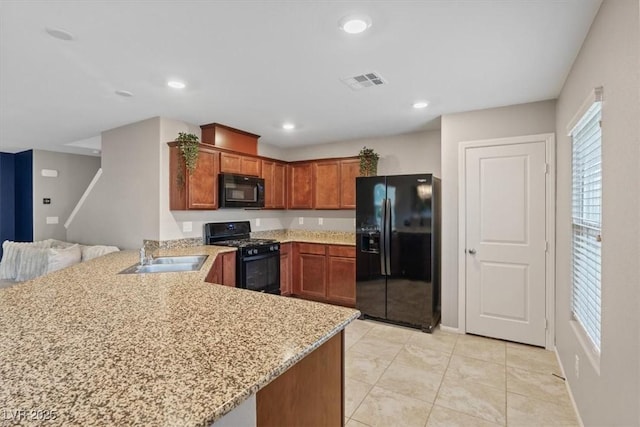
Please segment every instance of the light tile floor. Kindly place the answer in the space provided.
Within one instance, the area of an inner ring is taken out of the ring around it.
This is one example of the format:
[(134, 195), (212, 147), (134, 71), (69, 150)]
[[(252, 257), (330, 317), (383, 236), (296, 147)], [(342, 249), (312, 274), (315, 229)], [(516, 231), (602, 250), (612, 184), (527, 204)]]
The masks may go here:
[(469, 426), (577, 426), (578, 422), (563, 380), (551, 374), (561, 375), (554, 352), (534, 347), (469, 335), (447, 333), (438, 329), (431, 335), (416, 330), (367, 320), (357, 320), (347, 327), (345, 337), (345, 422), (347, 427), (400, 426), (404, 427)]

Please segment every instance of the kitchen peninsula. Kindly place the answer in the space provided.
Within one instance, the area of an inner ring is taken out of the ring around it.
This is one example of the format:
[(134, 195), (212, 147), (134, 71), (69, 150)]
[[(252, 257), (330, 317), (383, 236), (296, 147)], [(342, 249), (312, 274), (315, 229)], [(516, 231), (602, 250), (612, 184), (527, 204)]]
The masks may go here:
[(16, 411), (27, 411), (21, 422), (29, 424), (30, 411), (55, 411), (54, 425), (155, 425), (206, 426), (217, 420), (224, 424), (224, 416), (255, 395), (256, 425), (281, 425), (306, 422), (297, 411), (309, 413), (311, 407), (321, 412), (321, 424), (341, 425), (343, 421), (343, 328), (360, 314), (356, 310), (207, 283), (205, 279), (217, 255), (234, 250), (210, 245), (178, 249), (162, 250), (154, 255), (209, 255), (201, 270), (193, 272), (146, 274), (117, 274), (138, 261), (137, 253), (129, 251), (114, 253), (0, 291), (0, 407), (4, 409), (3, 422)]

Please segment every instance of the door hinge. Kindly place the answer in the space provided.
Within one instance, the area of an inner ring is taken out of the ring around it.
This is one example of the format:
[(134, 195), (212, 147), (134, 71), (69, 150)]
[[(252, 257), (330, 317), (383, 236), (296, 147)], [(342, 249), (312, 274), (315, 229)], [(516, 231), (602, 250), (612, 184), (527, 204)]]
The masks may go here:
[(545, 252), (548, 252), (549, 250), (549, 245), (548, 241), (545, 241)]
[(545, 330), (548, 330), (548, 319), (545, 319)]
[(547, 163), (545, 163), (544, 168), (544, 172), (545, 174), (549, 174), (549, 164)]

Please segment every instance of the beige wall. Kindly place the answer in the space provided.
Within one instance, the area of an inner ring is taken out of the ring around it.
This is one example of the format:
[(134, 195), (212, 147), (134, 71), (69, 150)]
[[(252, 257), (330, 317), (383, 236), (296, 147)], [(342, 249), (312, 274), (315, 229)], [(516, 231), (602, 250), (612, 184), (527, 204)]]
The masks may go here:
[(83, 243), (115, 245), (123, 249), (140, 248), (144, 239), (159, 239), (160, 171), (160, 151), (158, 147), (160, 139), (160, 118), (156, 117), (110, 130), (102, 133), (102, 164), (103, 174), (67, 231), (67, 239)]
[(442, 228), (442, 325), (458, 328), (458, 253), (464, 249), (458, 247), (458, 149), (460, 142), (505, 137), (549, 133), (555, 132), (555, 100), (545, 101), (448, 115), (442, 116), (442, 188), (443, 196), (442, 207), (443, 211)]
[[(640, 425), (640, 348), (640, 272), (638, 268), (640, 257), (640, 164), (639, 55), (639, 5), (637, 0), (604, 0), (561, 92), (557, 105), (557, 191), (556, 346), (584, 424), (590, 426), (602, 425), (623, 426)], [(600, 374), (595, 370), (578, 340), (570, 321), (571, 275), (571, 141), (567, 134), (567, 126), (591, 91), (597, 86), (603, 86), (602, 127), (602, 180), (603, 184), (602, 229), (602, 339)], [(576, 354), (580, 359), (580, 378), (574, 374), (574, 362)]]
[[(37, 150), (33, 150), (33, 226), (34, 240), (40, 240), (51, 238), (67, 240), (67, 233), (64, 224), (99, 168), (101, 163), (100, 157)], [(58, 177), (42, 177), (41, 169), (57, 170)], [(58, 224), (46, 224), (46, 217), (58, 217)], [(43, 204), (43, 198), (51, 198), (51, 204), (47, 205)]]

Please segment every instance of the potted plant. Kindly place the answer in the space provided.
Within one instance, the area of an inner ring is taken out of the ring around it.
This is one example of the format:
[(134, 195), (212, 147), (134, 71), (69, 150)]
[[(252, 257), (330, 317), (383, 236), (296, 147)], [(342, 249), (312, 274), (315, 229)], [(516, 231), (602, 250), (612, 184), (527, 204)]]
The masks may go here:
[[(199, 138), (195, 134), (180, 132), (176, 139), (177, 145), (185, 162), (185, 166), (190, 176), (193, 173), (197, 163), (199, 152)], [(178, 183), (181, 187), (184, 183), (184, 172), (180, 163), (177, 176)]]
[(372, 149), (365, 146), (359, 151), (360, 169), (360, 176), (373, 176), (377, 175), (377, 168), (379, 157), (379, 155)]

